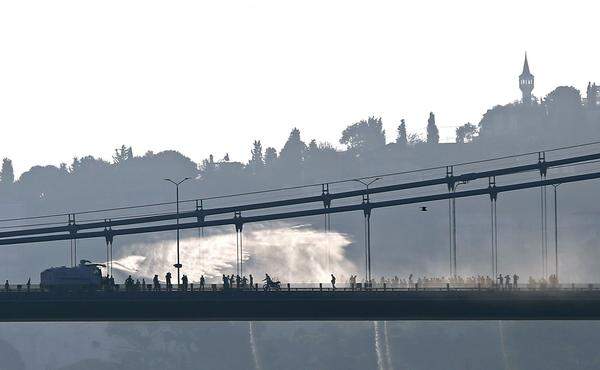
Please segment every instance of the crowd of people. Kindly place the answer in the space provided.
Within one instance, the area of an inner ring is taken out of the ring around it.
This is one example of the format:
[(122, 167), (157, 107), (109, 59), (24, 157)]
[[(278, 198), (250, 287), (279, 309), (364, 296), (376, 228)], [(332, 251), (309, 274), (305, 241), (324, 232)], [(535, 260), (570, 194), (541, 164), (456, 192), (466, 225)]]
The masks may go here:
[[(134, 280), (130, 274), (125, 281), (124, 286), (126, 291), (163, 291), (173, 291), (172, 274), (167, 272), (164, 279), (164, 283), (162, 285), (158, 275), (154, 275), (151, 285), (146, 285), (145, 279), (140, 280), (138, 279)], [(258, 284), (256, 284), (253, 275), (249, 273), (248, 277), (232, 274), (230, 275), (222, 274), (222, 285), (223, 289), (258, 289)], [(265, 275), (263, 288), (266, 290), (275, 289), (280, 289), (280, 281), (274, 281), (268, 274)], [(194, 285), (189, 283), (189, 278), (184, 274), (181, 278), (181, 284), (177, 286), (177, 290), (182, 291), (195, 290)], [(202, 274), (196, 287), (200, 291), (206, 290), (206, 278)], [(110, 287), (114, 286), (114, 279), (107, 277), (103, 279), (103, 286)]]
[[(378, 280), (372, 280), (369, 284), (365, 281), (357, 282), (357, 275), (350, 275), (350, 277), (341, 276), (342, 281), (347, 281), (348, 287), (352, 289), (361, 288), (367, 285), (373, 288), (380, 288), (419, 289), (452, 287), (453, 288), (480, 288), (517, 289), (521, 287), (519, 283), (520, 277), (516, 274), (498, 274), (494, 280), (489, 275), (465, 276), (416, 277), (411, 273), (407, 278), (400, 278), (396, 275), (392, 277), (382, 277)], [(153, 277), (152, 284), (147, 285), (145, 279), (134, 279), (130, 274), (125, 280), (124, 285), (125, 291), (173, 291), (172, 277), (171, 273), (167, 272), (164, 279), (164, 287), (157, 274)], [(247, 277), (233, 274), (229, 275), (222, 274), (222, 286), (224, 290), (231, 289), (259, 289), (251, 273)], [(556, 288), (560, 286), (558, 278), (553, 274), (546, 278), (535, 279), (529, 276), (526, 288), (533, 289)], [(206, 278), (202, 274), (195, 289), (189, 282), (188, 276), (184, 274), (181, 278), (181, 283), (176, 289), (180, 291), (196, 290), (204, 291), (206, 287)], [(262, 289), (267, 290), (281, 290), (281, 283), (272, 279), (269, 275), (265, 274)], [(104, 290), (114, 290), (116, 286), (114, 278), (108, 275), (102, 277), (101, 286)], [(331, 288), (335, 290), (337, 278), (331, 273)], [(10, 285), (7, 279), (4, 286), (4, 291), (10, 291)], [(31, 278), (26, 283), (26, 290), (29, 291), (31, 286)]]
[[(450, 286), (456, 288), (464, 287), (465, 288), (490, 288), (495, 287), (505, 289), (518, 288), (519, 276), (516, 274), (500, 274), (494, 279), (488, 275), (466, 276), (451, 276), (429, 277), (425, 276), (421, 277), (416, 277), (411, 273), (406, 279), (396, 276), (387, 278), (382, 276), (378, 281), (374, 281), (370, 284), (375, 287), (381, 287), (385, 286), (393, 288), (436, 288)], [(348, 282), (351, 286), (356, 285), (356, 276), (351, 276)]]
[[(398, 276), (388, 277), (382, 277), (376, 281), (372, 281), (370, 285), (374, 287), (383, 287), (412, 289), (415, 288), (440, 288), (449, 286), (456, 288), (484, 288), (517, 289), (523, 285), (519, 285), (520, 279), (519, 275), (515, 274), (498, 274), (494, 279), (488, 275), (466, 276), (459, 276), (421, 277), (415, 278), (412, 273), (406, 278), (399, 278)], [(553, 274), (546, 278), (535, 279), (530, 276), (527, 285), (527, 289), (554, 288), (559, 287), (559, 279)], [(351, 275), (347, 280), (350, 287), (357, 287), (357, 275)], [(362, 284), (366, 283), (363, 280)]]

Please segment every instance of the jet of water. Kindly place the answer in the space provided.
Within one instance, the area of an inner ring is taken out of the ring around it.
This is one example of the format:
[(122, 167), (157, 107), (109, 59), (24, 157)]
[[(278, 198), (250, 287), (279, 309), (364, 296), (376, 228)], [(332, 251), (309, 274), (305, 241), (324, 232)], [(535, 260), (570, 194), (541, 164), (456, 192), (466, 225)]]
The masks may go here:
[[(329, 281), (331, 273), (348, 275), (357, 273), (357, 267), (345, 257), (345, 249), (352, 242), (346, 235), (334, 232), (325, 233), (305, 227), (290, 228), (285, 226), (267, 227), (244, 230), (243, 251), (244, 274), (253, 274), (256, 282), (260, 280), (265, 272), (277, 280), (301, 283)], [(201, 238), (197, 237), (184, 238), (180, 242), (180, 259), (183, 265), (181, 274), (187, 274), (190, 282), (198, 281), (201, 275), (218, 280), (221, 275), (235, 273), (236, 257), (236, 233), (224, 233)], [(153, 242), (125, 245), (121, 250), (125, 256), (114, 261), (114, 267), (137, 277), (150, 279), (157, 273), (161, 279), (171, 270), (176, 258), (175, 242), (171, 240), (161, 240)]]

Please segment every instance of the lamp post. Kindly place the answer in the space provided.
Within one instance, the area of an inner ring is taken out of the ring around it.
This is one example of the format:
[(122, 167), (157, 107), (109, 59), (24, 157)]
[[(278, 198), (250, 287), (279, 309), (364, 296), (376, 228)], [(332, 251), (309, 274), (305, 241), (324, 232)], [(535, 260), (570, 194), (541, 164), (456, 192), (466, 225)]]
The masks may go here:
[(185, 181), (189, 179), (189, 177), (186, 177), (181, 180), (177, 182), (167, 178), (163, 179), (175, 185), (176, 189), (176, 206), (177, 218), (176, 241), (177, 259), (177, 263), (172, 266), (177, 267), (177, 281), (178, 287), (180, 284), (180, 268), (183, 266), (180, 262), (180, 256), (179, 247), (180, 241), (179, 218), (179, 186)]
[[(372, 283), (371, 282), (371, 258), (370, 251), (371, 253), (371, 248), (370, 233), (371, 235), (370, 226), (370, 209), (365, 211), (365, 260), (365, 278), (368, 284)], [(358, 182), (365, 186), (367, 191), (366, 196), (363, 196), (363, 202), (368, 203), (369, 201), (369, 195), (368, 190), (370, 185), (382, 178), (377, 177), (367, 182), (360, 179), (354, 179), (354, 181)]]

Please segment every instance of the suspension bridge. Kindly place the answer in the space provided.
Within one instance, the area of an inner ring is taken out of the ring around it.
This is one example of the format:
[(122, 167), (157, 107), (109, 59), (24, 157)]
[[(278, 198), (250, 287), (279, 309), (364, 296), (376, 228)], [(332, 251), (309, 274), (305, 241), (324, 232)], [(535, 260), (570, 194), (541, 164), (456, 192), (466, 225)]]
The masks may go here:
[[(147, 290), (139, 291), (110, 290), (81, 293), (51, 292), (29, 286), (7, 287), (0, 295), (0, 320), (16, 321), (203, 320), (312, 320), (473, 319), (600, 319), (600, 292), (593, 284), (502, 289), (496, 286), (458, 286), (420, 287), (416, 285), (400, 288), (373, 285), (371, 266), (371, 215), (374, 210), (415, 204), (448, 201), (450, 228), (450, 275), (456, 275), (456, 242), (454, 201), (460, 198), (487, 197), (490, 205), (491, 261), (489, 271), (494, 278), (498, 273), (498, 239), (497, 204), (500, 194), (535, 188), (540, 188), (543, 274), (546, 278), (550, 274), (547, 229), (547, 187), (554, 187), (556, 221), (556, 193), (558, 185), (600, 179), (600, 172), (583, 166), (600, 160), (600, 152), (593, 150), (581, 155), (563, 155), (550, 151), (537, 152), (537, 159), (523, 164), (496, 167), (481, 160), (481, 165), (488, 167), (476, 172), (459, 173), (457, 165), (439, 166), (439, 176), (411, 181), (397, 182), (383, 186), (372, 186), (378, 175), (357, 180), (366, 186), (362, 189), (333, 192), (330, 183), (320, 184), (320, 192), (310, 196), (286, 197), (260, 202), (236, 204), (210, 208), (205, 206), (206, 199), (185, 200), (181, 203), (194, 204), (193, 208), (180, 211), (177, 199), (177, 211), (158, 214), (142, 214), (124, 217), (107, 217), (101, 220), (81, 220), (82, 215), (101, 211), (65, 213), (66, 219), (64, 224), (16, 226), (0, 232), (0, 245), (10, 245), (64, 241), (71, 242), (71, 264), (75, 264), (78, 239), (102, 238), (106, 242), (107, 270), (112, 275), (112, 245), (120, 236), (222, 226), (235, 227), (237, 248), (236, 275), (244, 275), (243, 246), (243, 227), (247, 224), (314, 216), (324, 216), (326, 230), (331, 226), (330, 217), (335, 214), (353, 212), (363, 214), (365, 227), (364, 264), (366, 286), (331, 289), (322, 286), (307, 288), (296, 287), (293, 283), (277, 291), (264, 290), (253, 287), (242, 289), (225, 289), (213, 286), (209, 289), (177, 289), (167, 292)], [(408, 196), (402, 192), (411, 189), (425, 189), (428, 195)], [(460, 191), (457, 186), (468, 183), (481, 185)], [(35, 216), (1, 221), (31, 220), (51, 216)], [(514, 175), (532, 174), (538, 178), (514, 179)], [(179, 288), (179, 270), (183, 267), (178, 255), (176, 264)], [(556, 252), (554, 276), (558, 277), (558, 256)], [(148, 205), (112, 209), (143, 209)], [(385, 200), (374, 200), (375, 195), (386, 195)], [(568, 175), (563, 171), (552, 171), (568, 168)]]

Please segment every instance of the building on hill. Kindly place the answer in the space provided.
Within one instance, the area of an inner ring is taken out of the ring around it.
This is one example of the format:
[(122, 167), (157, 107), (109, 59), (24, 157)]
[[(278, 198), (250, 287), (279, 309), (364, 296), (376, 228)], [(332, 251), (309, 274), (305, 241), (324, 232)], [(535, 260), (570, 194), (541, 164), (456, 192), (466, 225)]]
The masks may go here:
[(545, 143), (558, 137), (575, 141), (584, 139), (596, 131), (600, 124), (600, 85), (588, 82), (586, 98), (582, 99), (580, 91), (571, 86), (559, 86), (542, 99), (535, 98), (532, 93), (534, 88), (534, 76), (531, 72), (528, 61), (527, 54), (525, 54), (522, 72), (519, 76), (519, 85), (522, 95), (522, 100), (508, 104), (496, 106), (485, 113), (479, 124), (479, 140), (503, 141), (503, 137), (511, 142), (526, 143), (530, 144)]
[(519, 77), (519, 87), (522, 93), (522, 98), (521, 102), (524, 104), (533, 104), (534, 100), (532, 93), (534, 86), (534, 75), (530, 71), (527, 57), (526, 53), (525, 56), (522, 73)]
[(588, 82), (586, 98), (584, 100), (584, 104), (589, 108), (595, 109), (600, 108), (600, 86), (595, 83)]

